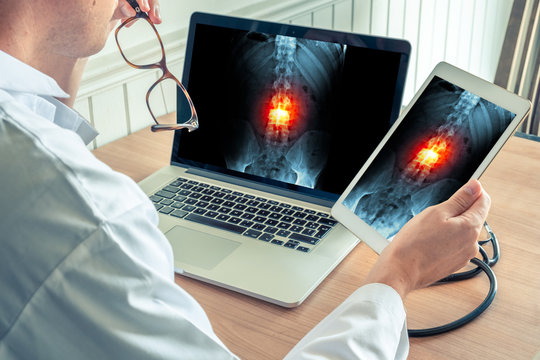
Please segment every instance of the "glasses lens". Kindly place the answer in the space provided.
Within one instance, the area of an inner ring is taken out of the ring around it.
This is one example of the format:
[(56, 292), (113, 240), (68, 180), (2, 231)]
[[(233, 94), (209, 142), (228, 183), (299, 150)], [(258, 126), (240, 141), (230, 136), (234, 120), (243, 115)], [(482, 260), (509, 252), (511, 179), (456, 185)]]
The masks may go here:
[[(161, 116), (172, 112), (177, 111), (177, 123), (183, 123), (191, 120), (193, 115), (188, 101), (181, 89), (178, 86), (175, 80), (171, 79), (165, 79), (159, 82), (150, 93), (148, 100), (150, 108), (155, 117), (157, 118)], [(177, 93), (178, 95), (178, 111), (177, 108)]]
[(128, 61), (137, 66), (141, 66), (158, 63), (162, 58), (163, 55), (160, 41), (157, 34), (147, 20), (141, 18), (132, 21), (126, 26), (121, 27), (117, 34), (117, 38), (120, 49)]

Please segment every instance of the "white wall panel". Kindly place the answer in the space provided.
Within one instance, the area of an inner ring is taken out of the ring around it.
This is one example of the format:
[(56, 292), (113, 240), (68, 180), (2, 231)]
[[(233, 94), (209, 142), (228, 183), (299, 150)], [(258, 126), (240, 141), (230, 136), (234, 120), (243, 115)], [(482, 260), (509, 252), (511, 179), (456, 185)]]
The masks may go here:
[(349, 0), (338, 3), (334, 5), (334, 29), (348, 32), (352, 31), (352, 16), (351, 12), (352, 6), (352, 2), (353, 1)]
[[(128, 109), (128, 113), (130, 128), (130, 132), (134, 132), (150, 125), (154, 123), (146, 104), (146, 95), (149, 88), (158, 79), (158, 72), (147, 70), (143, 76), (135, 80), (127, 82), (125, 88), (125, 98), (127, 99)], [(162, 101), (153, 111), (161, 114), (165, 112), (165, 105)], [(153, 91), (161, 91), (159, 88)]]
[(100, 134), (96, 137), (96, 144), (98, 147), (124, 136), (128, 133), (123, 87), (117, 87), (98, 94), (92, 97), (93, 118), (95, 127)]
[(403, 103), (404, 105), (408, 104), (414, 95), (416, 88), (415, 79), (416, 81), (418, 46), (419, 25), (420, 20), (421, 0), (408, 0), (406, 3), (404, 29), (404, 33), (403, 37), (409, 41), (411, 45), (411, 53), (403, 99)]
[(373, 0), (371, 4), (371, 25), (370, 30), (371, 34), (376, 35), (383, 36), (387, 36), (388, 30), (389, 0)]
[(370, 34), (371, 20), (371, 1), (361, 0), (353, 0), (353, 7), (352, 11), (353, 15), (353, 31), (359, 33), (366, 34)]
[(324, 7), (313, 12), (313, 25), (314, 27), (323, 28), (332, 28), (333, 24), (333, 8), (331, 7)]
[(303, 26), (312, 26), (312, 17), (311, 13), (309, 13), (294, 18), (289, 21), (291, 24)]
[(434, 40), (434, 35), (436, 26), (435, 11), (436, 5), (434, 1), (427, 0), (422, 2), (422, 5), (420, 10), (419, 27), (417, 49), (417, 62), (415, 68), (416, 72), (414, 85), (415, 91), (421, 86), (426, 78), (430, 73), (432, 69), (433, 46)]
[(388, 37), (401, 38), (403, 37), (404, 24), (405, 4), (405, 0), (390, 0), (389, 3), (388, 29)]
[(461, 13), (459, 31), (457, 60), (456, 65), (461, 68), (465, 69), (469, 69), (472, 38), (473, 32), (472, 33), (473, 26), (475, 5), (473, 0), (461, 0)]
[(488, 0), (475, 0), (474, 17), (472, 21), (473, 22), (472, 37), (469, 57), (470, 61), (468, 67), (470, 72), (480, 77), (484, 61), (483, 60), (482, 51), (484, 44), (486, 13)]

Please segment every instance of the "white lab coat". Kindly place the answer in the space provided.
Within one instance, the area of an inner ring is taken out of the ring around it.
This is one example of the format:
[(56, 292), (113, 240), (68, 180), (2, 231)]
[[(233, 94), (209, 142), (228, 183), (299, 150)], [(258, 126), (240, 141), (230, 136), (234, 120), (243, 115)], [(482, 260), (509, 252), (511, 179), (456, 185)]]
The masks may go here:
[[(93, 156), (85, 146), (96, 134), (90, 125), (75, 112), (53, 98), (67, 96), (51, 78), (0, 51), (0, 359), (219, 359), (236, 358), (216, 336), (203, 309), (193, 298), (174, 282), (172, 251), (165, 237), (157, 228), (158, 218), (153, 205), (132, 180), (112, 170)], [(315, 328), (287, 355), (287, 359), (404, 359), (408, 352), (405, 313), (400, 297), (392, 288), (381, 284), (370, 284), (359, 289)]]

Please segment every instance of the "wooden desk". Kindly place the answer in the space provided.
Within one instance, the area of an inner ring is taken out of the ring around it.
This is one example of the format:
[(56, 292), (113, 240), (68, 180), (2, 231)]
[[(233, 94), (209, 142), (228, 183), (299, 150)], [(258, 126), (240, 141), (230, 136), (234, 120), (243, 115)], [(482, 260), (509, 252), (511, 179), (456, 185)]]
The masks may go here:
[[(480, 180), (493, 199), (488, 221), (501, 242), (501, 260), (494, 268), (499, 284), (499, 291), (491, 307), (479, 318), (464, 327), (447, 334), (429, 338), (411, 339), (410, 359), (530, 359), (540, 350), (540, 143), (512, 137)], [(361, 242), (300, 307), (287, 309), (181, 276), (176, 276), (176, 282), (194, 296), (206, 310), (217, 334), (232, 351), (244, 359), (281, 359), (294, 345), (303, 336), (359, 286), (376, 259), (376, 254)], [(471, 310), (481, 302), (488, 288), (488, 279), (482, 274), (476, 278), (459, 283), (420, 290), (411, 294), (406, 301), (409, 327), (415, 328), (435, 326), (458, 318)], [(146, 129), (93, 151), (95, 155), (113, 168), (130, 176), (136, 181), (140, 181), (154, 171), (169, 163), (172, 133), (152, 133)]]

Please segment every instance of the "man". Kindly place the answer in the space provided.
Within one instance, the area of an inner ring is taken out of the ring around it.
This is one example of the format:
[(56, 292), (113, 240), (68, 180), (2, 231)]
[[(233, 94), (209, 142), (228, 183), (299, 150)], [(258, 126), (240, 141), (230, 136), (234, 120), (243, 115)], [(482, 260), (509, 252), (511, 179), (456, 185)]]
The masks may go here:
[[(236, 358), (216, 336), (205, 313), (192, 297), (174, 283), (172, 253), (165, 237), (157, 228), (157, 215), (150, 201), (130, 179), (113, 171), (93, 157), (83, 144), (96, 135), (93, 129), (66, 105), (72, 105), (78, 88), (86, 57), (102, 48), (110, 31), (119, 20), (133, 14), (124, 0), (0, 0), (0, 103), (0, 290), (0, 359), (74, 359), (97, 358), (131, 359), (164, 358), (215, 359)], [(296, 345), (287, 358), (366, 358), (381, 359), (406, 358), (408, 349), (403, 298), (411, 291), (428, 285), (465, 265), (477, 252), (476, 240), (490, 205), (490, 198), (473, 179), (444, 204), (427, 209), (408, 223), (381, 255), (362, 286)], [(139, 3), (156, 24), (160, 22), (158, 0), (144, 0)]]

